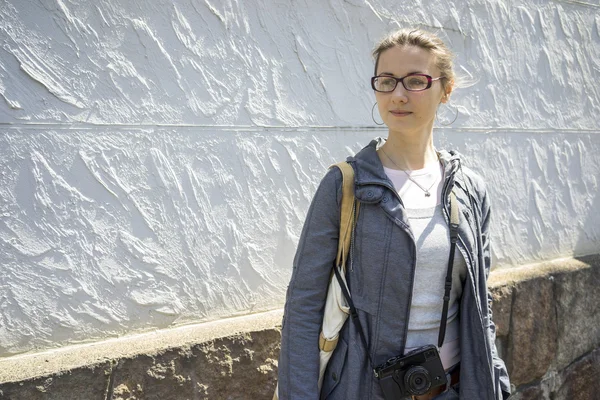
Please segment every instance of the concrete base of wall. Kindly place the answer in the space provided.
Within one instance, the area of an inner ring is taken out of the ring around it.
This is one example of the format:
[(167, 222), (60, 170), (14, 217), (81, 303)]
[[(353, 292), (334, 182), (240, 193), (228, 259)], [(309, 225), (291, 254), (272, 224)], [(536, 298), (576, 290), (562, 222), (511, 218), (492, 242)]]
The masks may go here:
[(88, 344), (67, 347), (56, 350), (7, 358), (0, 361), (0, 399), (15, 400), (128, 400), (151, 399), (161, 400), (206, 399), (271, 399), (276, 381), (282, 310), (188, 326)]
[[(271, 399), (275, 385), (280, 336), (279, 324), (282, 316), (280, 310), (267, 313), (117, 339), (41, 353), (7, 358), (0, 362), (0, 399), (23, 400), (84, 399), (88, 400), (185, 399)], [(515, 400), (542, 399), (555, 400), (594, 399), (600, 391), (600, 310), (600, 255), (575, 259), (565, 259), (534, 265), (495, 271), (490, 278), (490, 286), (494, 299), (494, 317), (497, 327), (497, 345), (511, 375)]]

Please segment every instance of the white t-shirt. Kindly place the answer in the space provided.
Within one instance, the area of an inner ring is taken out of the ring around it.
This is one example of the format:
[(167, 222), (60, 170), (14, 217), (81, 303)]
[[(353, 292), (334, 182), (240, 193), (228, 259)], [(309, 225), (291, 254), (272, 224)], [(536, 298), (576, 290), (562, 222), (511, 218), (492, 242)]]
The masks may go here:
[[(405, 172), (384, 167), (384, 170), (396, 188), (404, 204), (410, 225), (416, 241), (417, 257), (407, 339), (405, 353), (422, 346), (429, 344), (437, 345), (443, 301), (444, 284), (450, 247), (449, 232), (441, 204), (441, 193), (443, 186), (443, 171), (440, 162), (435, 162), (422, 169), (409, 172), (411, 177), (430, 192), (430, 196), (425, 196), (425, 192), (409, 179)], [(459, 302), (466, 273), (466, 264), (460, 252), (456, 250), (453, 268), (453, 281), (450, 298), (445, 339), (439, 355), (446, 370), (460, 361), (459, 320)]]
[[(443, 168), (440, 162), (436, 162), (425, 166), (423, 169), (408, 171), (397, 170), (384, 167), (385, 172), (394, 185), (403, 202), (405, 209), (411, 209), (432, 208), (441, 202), (441, 194), (443, 186)], [(410, 174), (411, 178), (424, 188), (429, 190), (430, 196), (426, 197), (424, 191), (408, 178), (407, 173)]]

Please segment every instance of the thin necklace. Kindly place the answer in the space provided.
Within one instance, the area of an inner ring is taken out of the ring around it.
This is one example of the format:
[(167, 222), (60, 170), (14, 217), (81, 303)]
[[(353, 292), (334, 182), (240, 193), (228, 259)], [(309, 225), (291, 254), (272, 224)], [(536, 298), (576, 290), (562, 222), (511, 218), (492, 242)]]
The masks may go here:
[(416, 185), (424, 192), (425, 196), (426, 197), (430, 197), (431, 195), (430, 191), (436, 182), (437, 182), (437, 178), (436, 178), (428, 189), (426, 189), (413, 179), (407, 171), (402, 169), (399, 165), (395, 163), (393, 159), (381, 148), (381, 150), (384, 154), (397, 168), (401, 170), (407, 175), (408, 179)]

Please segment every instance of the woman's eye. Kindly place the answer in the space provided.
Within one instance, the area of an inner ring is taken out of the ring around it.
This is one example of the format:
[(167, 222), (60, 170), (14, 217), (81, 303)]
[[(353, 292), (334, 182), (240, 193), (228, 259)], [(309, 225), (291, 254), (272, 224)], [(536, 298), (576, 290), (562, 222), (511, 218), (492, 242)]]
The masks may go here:
[(425, 84), (425, 81), (423, 79), (419, 78), (411, 78), (409, 81), (410, 84), (414, 86), (417, 86)]

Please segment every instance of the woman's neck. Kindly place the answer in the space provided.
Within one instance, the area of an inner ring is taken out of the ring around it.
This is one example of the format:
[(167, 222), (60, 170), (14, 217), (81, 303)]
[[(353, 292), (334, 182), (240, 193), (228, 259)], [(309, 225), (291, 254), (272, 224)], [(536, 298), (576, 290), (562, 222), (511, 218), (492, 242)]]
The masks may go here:
[(379, 156), (384, 166), (392, 169), (413, 170), (421, 169), (432, 163), (437, 162), (438, 157), (434, 147), (431, 134), (426, 137), (401, 137), (390, 134), (384, 145), (380, 149)]

